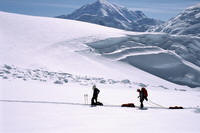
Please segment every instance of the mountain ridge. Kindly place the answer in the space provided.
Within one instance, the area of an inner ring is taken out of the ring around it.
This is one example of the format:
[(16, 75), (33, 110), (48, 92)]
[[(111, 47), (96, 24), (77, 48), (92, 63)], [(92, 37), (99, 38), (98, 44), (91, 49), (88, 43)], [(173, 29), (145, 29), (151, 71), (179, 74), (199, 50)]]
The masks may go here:
[(163, 24), (159, 26), (157, 26), (149, 30), (149, 31), (158, 32), (163, 32), (171, 34), (185, 35), (189, 35), (196, 36), (200, 37), (200, 3), (193, 6), (187, 8), (176, 16), (171, 19)]
[(162, 21), (149, 18), (141, 11), (132, 11), (132, 10), (125, 7), (120, 6), (116, 4), (113, 4), (105, 0), (99, 0), (95, 2), (90, 4), (85, 5), (68, 15), (63, 15), (57, 16), (57, 18), (70, 19), (82, 21), (86, 22), (93, 23), (105, 26), (112, 27), (120, 29), (128, 30), (133, 31), (137, 31), (141, 32), (145, 31), (152, 26), (154, 26), (162, 23)]

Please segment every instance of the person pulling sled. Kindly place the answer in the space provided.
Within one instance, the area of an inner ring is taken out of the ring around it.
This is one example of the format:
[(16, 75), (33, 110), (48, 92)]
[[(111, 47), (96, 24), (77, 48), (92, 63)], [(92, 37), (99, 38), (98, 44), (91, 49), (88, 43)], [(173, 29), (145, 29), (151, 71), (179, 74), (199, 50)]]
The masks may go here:
[(140, 107), (141, 108), (143, 108), (144, 107), (143, 102), (144, 100), (148, 101), (148, 97), (147, 99), (148, 95), (148, 93), (146, 89), (145, 88), (141, 88), (141, 90), (139, 89), (137, 89), (137, 92), (139, 92), (139, 94), (138, 98), (140, 98), (140, 104), (141, 102)]
[(100, 90), (95, 86), (97, 85), (93, 85), (92, 90), (93, 88), (93, 96), (91, 100), (91, 104), (92, 106), (99, 105), (104, 105), (102, 103), (97, 101), (98, 97), (98, 95), (100, 92)]

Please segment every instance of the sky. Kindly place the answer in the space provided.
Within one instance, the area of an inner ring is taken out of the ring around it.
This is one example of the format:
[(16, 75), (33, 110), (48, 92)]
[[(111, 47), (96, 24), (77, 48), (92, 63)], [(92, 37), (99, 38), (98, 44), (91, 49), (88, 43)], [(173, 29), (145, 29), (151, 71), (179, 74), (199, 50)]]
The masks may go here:
[[(65, 14), (65, 15), (71, 13), (85, 4), (94, 2), (97, 0), (0, 0), (0, 11), (30, 15), (37, 16), (44, 16), (53, 17)], [(124, 6), (133, 10), (140, 10), (144, 12), (148, 17), (162, 20), (166, 21), (171, 18), (175, 16), (186, 8), (195, 4), (200, 3), (200, 0), (108, 0), (109, 2)]]

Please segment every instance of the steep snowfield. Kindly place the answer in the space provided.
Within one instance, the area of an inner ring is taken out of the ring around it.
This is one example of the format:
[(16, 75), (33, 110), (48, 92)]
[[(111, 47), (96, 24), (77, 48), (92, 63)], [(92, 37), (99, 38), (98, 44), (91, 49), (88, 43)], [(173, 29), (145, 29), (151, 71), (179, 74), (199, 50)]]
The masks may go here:
[[(7, 13), (1, 12), (0, 17), (2, 21), (0, 23), (1, 32), (2, 36), (0, 48), (1, 53), (0, 57), (2, 65), (5, 64), (18, 66), (24, 68), (35, 68), (33, 69), (42, 68), (48, 70), (65, 72), (78, 75), (83, 75), (96, 76), (100, 77), (103, 76), (109, 78), (124, 79), (129, 78), (137, 82), (141, 82), (141, 80), (147, 84), (154, 84), (151, 79), (155, 79), (155, 84), (163, 82), (165, 83), (166, 81), (153, 76), (138, 69), (134, 67), (128, 65), (115, 62), (112, 62), (101, 57), (92, 52), (91, 53), (92, 49), (85, 44), (87, 44), (110, 38), (119, 37), (123, 37), (127, 34), (137, 34), (133, 33), (124, 31), (105, 27), (87, 23), (69, 20), (64, 20), (52, 18), (34, 17)], [(136, 77), (131, 75), (139, 75)]]
[[(57, 132), (60, 133), (73, 132), (77, 133), (88, 132), (102, 132), (106, 133), (115, 132), (134, 132), (139, 133), (148, 132), (161, 133), (165, 132), (198, 133), (200, 129), (199, 125), (200, 119), (199, 115), (200, 111), (199, 107), (200, 95), (199, 88), (192, 88), (175, 84), (143, 71), (137, 68), (115, 60), (121, 60), (125, 57), (129, 56), (128, 51), (133, 55), (143, 55), (147, 54), (151, 57), (159, 53), (166, 53), (171, 52), (157, 46), (147, 46), (138, 42), (137, 47), (133, 46), (133, 40), (141, 39), (137, 36), (143, 36), (144, 33), (139, 34), (76, 21), (51, 18), (37, 17), (13, 14), (0, 12), (0, 119), (0, 132), (5, 133), (53, 133)], [(132, 102), (139, 106), (136, 89), (146, 86), (149, 94), (149, 102), (145, 102), (145, 110), (140, 110), (137, 108), (121, 108), (120, 104)], [(99, 100), (104, 103), (105, 107), (94, 107), (84, 104), (84, 94), (88, 94), (88, 104), (93, 93), (91, 88), (94, 83), (100, 89)], [(166, 109), (170, 106), (183, 106), (185, 110), (172, 110)], [(191, 69), (192, 64), (186, 63), (192, 75), (197, 68)], [(175, 61), (184, 65), (184, 61), (181, 57)], [(104, 45), (105, 49), (98, 51), (101, 45)], [(175, 54), (172, 54), (174, 60), (179, 57)], [(120, 47), (116, 44), (122, 44), (127, 47)], [(165, 107), (152, 104), (152, 101)], [(134, 38), (132, 41), (128, 39), (130, 35)], [(102, 55), (113, 57), (109, 58), (102, 57)], [(153, 38), (160, 34), (152, 34)], [(149, 67), (155, 63), (149, 62)], [(168, 59), (172, 58), (164, 58), (163, 60)], [(168, 69), (168, 66), (163, 67)]]

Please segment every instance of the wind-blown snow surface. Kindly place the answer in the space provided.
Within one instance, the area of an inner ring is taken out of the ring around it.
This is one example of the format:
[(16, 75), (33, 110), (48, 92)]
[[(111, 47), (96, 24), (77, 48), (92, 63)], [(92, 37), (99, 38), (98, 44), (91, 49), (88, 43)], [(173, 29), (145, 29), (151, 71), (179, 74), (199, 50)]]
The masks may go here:
[[(91, 48), (87, 44), (95, 44), (94, 42), (111, 38), (117, 38), (126, 37), (127, 34), (138, 34), (81, 22), (68, 20), (63, 20), (52, 18), (34, 17), (0, 12), (0, 80), (0, 132), (7, 133), (21, 133), (34, 132), (32, 133), (57, 132), (61, 133), (72, 132), (106, 132), (145, 132), (149, 131), (157, 133), (164, 132), (191, 132), (195, 133), (199, 132), (200, 113), (199, 105), (200, 95), (199, 88), (192, 89), (188, 87), (175, 84), (159, 78), (132, 66), (126, 64), (108, 60), (95, 53), (95, 49)], [(154, 102), (167, 107), (176, 105), (186, 107), (186, 110), (170, 110), (145, 102), (146, 110), (140, 110), (136, 108), (124, 108), (118, 107), (123, 103), (133, 102), (139, 106), (136, 89), (144, 86), (148, 87), (149, 99)], [(96, 107), (92, 108), (88, 105), (84, 105), (84, 94), (89, 94), (88, 100), (89, 104), (92, 93), (91, 88), (94, 83), (100, 90), (99, 100), (104, 103), (105, 107)], [(118, 39), (115, 40), (111, 39), (114, 44), (118, 44)], [(153, 46), (151, 52), (155, 49)]]

